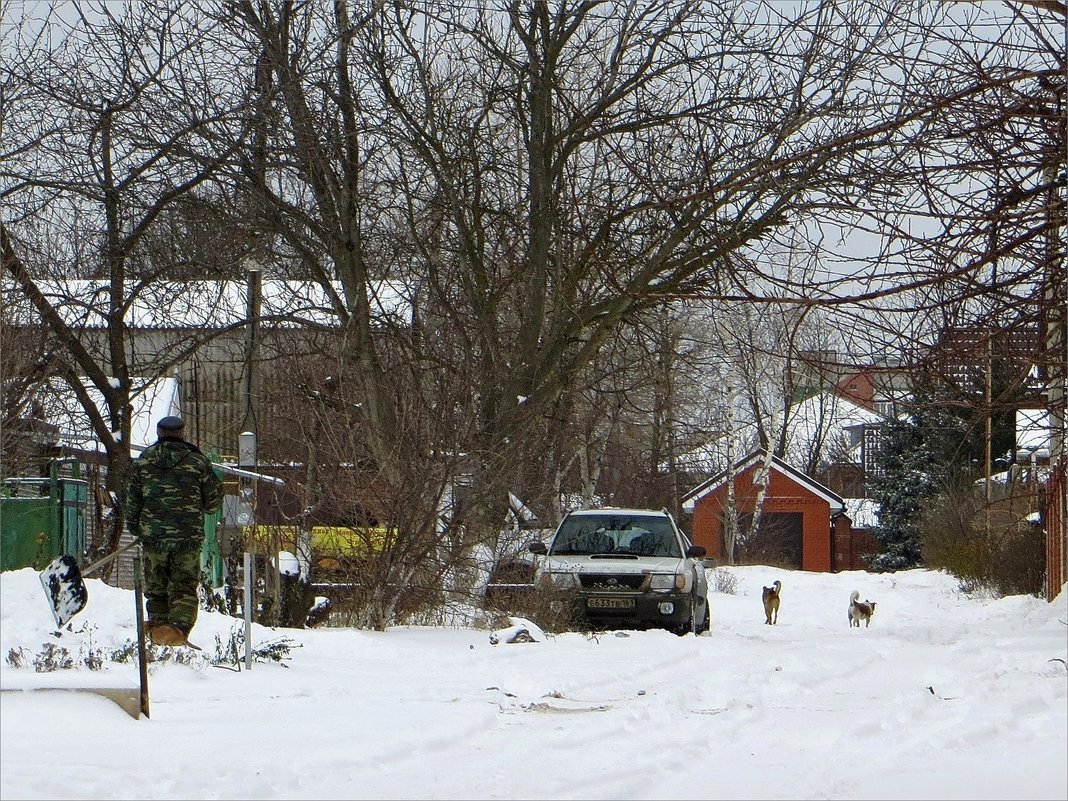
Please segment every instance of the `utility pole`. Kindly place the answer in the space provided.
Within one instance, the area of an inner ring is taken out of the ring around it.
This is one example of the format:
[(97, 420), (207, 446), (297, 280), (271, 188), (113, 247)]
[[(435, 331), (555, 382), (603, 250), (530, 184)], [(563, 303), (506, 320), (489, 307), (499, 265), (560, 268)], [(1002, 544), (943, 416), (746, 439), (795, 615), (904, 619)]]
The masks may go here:
[[(258, 466), (257, 437), (257, 414), (261, 385), (259, 357), (260, 322), (262, 299), (262, 273), (259, 263), (254, 259), (250, 259), (247, 266), (246, 307), (246, 330), (241, 404), (242, 415), (239, 439), (239, 466), (253, 472)], [(253, 477), (243, 476), (239, 478), (239, 524), (243, 526), (246, 533), (246, 550), (251, 551), (254, 559), (259, 547), (256, 516), (256, 497), (257, 483)], [(264, 546), (265, 564), (264, 579), (266, 595), (271, 599), (270, 608), (272, 616), (276, 616), (279, 597), (278, 553), (272, 541)], [(246, 601), (255, 606), (255, 591)], [(274, 570), (269, 570), (273, 558)]]
[(241, 430), (256, 433), (256, 412), (260, 391), (260, 379), (258, 365), (259, 327), (262, 299), (262, 274), (260, 264), (253, 259), (248, 262), (246, 273), (246, 329), (245, 333), (244, 370), (241, 401), (242, 409)]

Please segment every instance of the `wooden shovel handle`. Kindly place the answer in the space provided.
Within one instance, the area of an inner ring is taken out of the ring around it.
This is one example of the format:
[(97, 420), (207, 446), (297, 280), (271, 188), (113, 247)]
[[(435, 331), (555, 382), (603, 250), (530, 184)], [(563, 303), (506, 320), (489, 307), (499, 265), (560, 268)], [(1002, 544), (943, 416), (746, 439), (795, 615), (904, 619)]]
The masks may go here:
[(83, 576), (87, 575), (110, 562), (126, 551), (140, 544), (140, 540), (135, 540), (119, 548), (115, 551), (91, 564), (87, 567), (80, 571)]

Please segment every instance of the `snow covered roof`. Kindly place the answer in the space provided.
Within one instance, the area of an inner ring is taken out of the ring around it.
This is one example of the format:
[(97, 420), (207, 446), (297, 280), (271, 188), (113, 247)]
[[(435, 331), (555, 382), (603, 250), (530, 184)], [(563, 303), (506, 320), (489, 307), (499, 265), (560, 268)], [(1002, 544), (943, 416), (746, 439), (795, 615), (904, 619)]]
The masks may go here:
[[(126, 322), (131, 328), (148, 329), (202, 328), (218, 329), (241, 324), (247, 317), (247, 283), (240, 281), (201, 280), (178, 282), (160, 282), (142, 285), (136, 289), (125, 315)], [(295, 327), (306, 325), (332, 326), (338, 322), (331, 296), (318, 282), (289, 280), (263, 279), (261, 286), (261, 315), (266, 326)], [(80, 280), (38, 281), (39, 288), (70, 326), (77, 328), (105, 328), (108, 305), (109, 282), (105, 280)], [(397, 283), (383, 282), (373, 288), (371, 312), (379, 317), (410, 321), (412, 306), (409, 290)], [(11, 280), (4, 280), (3, 291), (11, 299), (4, 313), (16, 324), (30, 325), (37, 316)], [(341, 284), (334, 282), (331, 289), (336, 296), (341, 296)]]
[[(90, 423), (70, 386), (60, 379), (52, 379), (35, 395), (48, 421), (58, 426), (59, 446), (83, 451), (104, 452), (104, 446), (96, 438)], [(155, 425), (158, 420), (169, 415), (182, 416), (182, 408), (179, 381), (173, 377), (162, 377), (146, 383), (132, 397), (133, 412), (130, 444), (131, 455), (135, 455), (156, 440)], [(102, 414), (106, 408), (102, 394), (91, 386), (87, 392)]]
[(837, 435), (845, 435), (851, 446), (855, 448), (859, 445), (860, 433), (852, 433), (866, 426), (877, 425), (886, 422), (886, 418), (831, 391), (826, 391), (812, 396), (792, 406), (788, 416), (785, 458), (790, 463), (807, 463), (813, 448), (819, 443), (831, 442)]
[(813, 428), (822, 422), (824, 427), (847, 428), (882, 423), (887, 420), (884, 416), (868, 409), (834, 392), (826, 391), (805, 399), (791, 407), (790, 418), (799, 432), (805, 433), (806, 427)]
[[(1042, 484), (1048, 483), (1053, 472), (1048, 464), (1037, 465), (1033, 468), (1025, 464), (1016, 464), (1008, 470), (991, 473), (990, 478), (993, 485), (1007, 485), (1034, 480)], [(973, 481), (972, 485), (976, 487), (983, 487), (987, 479), (983, 477)]]
[(877, 525), (879, 507), (875, 501), (865, 498), (844, 498), (845, 508), (845, 515), (850, 518), (853, 528), (872, 528)]
[[(58, 428), (58, 447), (84, 452), (105, 453), (104, 445), (97, 440), (89, 420), (70, 386), (59, 379), (53, 379), (40, 389), (35, 398), (40, 404), (46, 420)], [(132, 395), (132, 411), (130, 453), (134, 458), (157, 440), (156, 424), (161, 418), (172, 415), (182, 416), (180, 381), (173, 377), (163, 377), (143, 383), (142, 388)], [(284, 485), (286, 480), (254, 471), (240, 468), (230, 463), (212, 462), (222, 472), (263, 482)], [(105, 413), (106, 406), (100, 391), (90, 387), (87, 392), (101, 414)]]
[[(852, 456), (859, 461), (861, 437), (860, 430), (867, 426), (885, 423), (887, 418), (830, 391), (825, 391), (792, 405), (787, 422), (788, 429), (785, 459), (790, 464), (807, 463), (814, 448), (839, 439), (839, 435), (844, 436)], [(676, 465), (690, 470), (705, 471), (721, 466), (726, 452), (725, 437), (719, 436), (702, 445), (676, 456)], [(755, 425), (750, 422), (741, 422), (736, 427), (735, 442), (753, 444), (757, 441)]]
[(663, 516), (663, 511), (644, 508), (621, 507), (605, 506), (598, 506), (573, 510), (569, 512), (569, 516), (597, 516), (609, 512), (626, 516)]
[(1021, 409), (1016, 412), (1015, 428), (1016, 432), (1016, 451), (1048, 453), (1051, 445), (1052, 427), (1051, 417), (1048, 410), (1034, 409)]

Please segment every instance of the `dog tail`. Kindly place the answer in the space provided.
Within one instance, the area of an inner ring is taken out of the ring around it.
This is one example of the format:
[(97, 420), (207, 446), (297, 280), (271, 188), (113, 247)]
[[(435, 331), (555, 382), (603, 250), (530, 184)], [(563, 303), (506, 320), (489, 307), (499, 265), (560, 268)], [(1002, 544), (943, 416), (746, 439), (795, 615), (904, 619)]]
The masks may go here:
[(782, 586), (781, 581), (777, 580), (772, 584), (777, 595), (781, 592), (781, 588)]
[(853, 603), (859, 600), (860, 595), (859, 591), (855, 590), (850, 594), (850, 603)]

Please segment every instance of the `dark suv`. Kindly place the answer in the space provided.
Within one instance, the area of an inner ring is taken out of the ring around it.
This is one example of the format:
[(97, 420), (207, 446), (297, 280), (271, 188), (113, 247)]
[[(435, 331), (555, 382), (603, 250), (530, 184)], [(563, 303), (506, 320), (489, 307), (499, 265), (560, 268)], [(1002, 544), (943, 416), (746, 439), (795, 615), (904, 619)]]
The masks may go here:
[(706, 632), (710, 624), (707, 580), (702, 559), (706, 548), (691, 544), (668, 511), (615, 508), (601, 508), (573, 511), (563, 518), (548, 546), (540, 542), (531, 543), (530, 551), (540, 556), (535, 576), (536, 586), (574, 596), (578, 617), (594, 629), (623, 628), (634, 629), (665, 628), (680, 634)]

